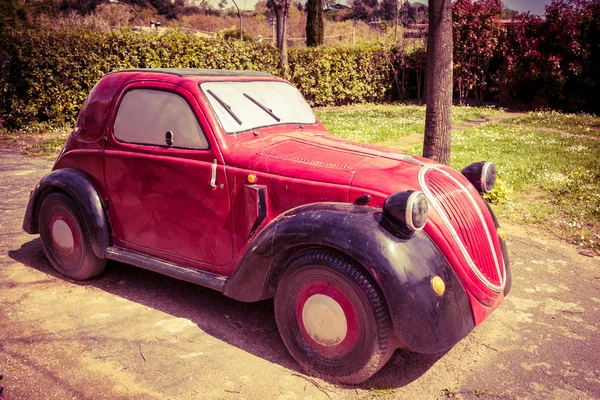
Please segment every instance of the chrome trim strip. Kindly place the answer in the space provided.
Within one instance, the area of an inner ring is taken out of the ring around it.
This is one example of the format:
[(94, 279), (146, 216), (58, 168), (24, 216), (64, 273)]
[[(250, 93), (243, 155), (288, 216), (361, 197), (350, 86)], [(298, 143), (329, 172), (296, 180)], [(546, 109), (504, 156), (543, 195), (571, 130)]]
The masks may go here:
[(412, 209), (413, 209), (415, 199), (419, 192), (414, 191), (411, 195), (410, 194), (407, 200), (405, 212), (405, 219), (407, 227), (412, 231), (417, 231), (416, 227), (414, 226)]
[(489, 168), (492, 164), (491, 162), (487, 162), (483, 165), (480, 180), (480, 185), (482, 189), (482, 191), (486, 193), (490, 193), (492, 190), (487, 188), (487, 176)]
[(407, 200), (405, 212), (405, 219), (407, 227), (413, 232), (420, 231), (424, 228), (424, 225), (420, 227), (416, 227), (414, 223), (414, 218), (413, 209), (415, 201), (422, 192), (418, 191), (414, 191), (408, 198)]
[[(493, 242), (488, 228), (482, 213), (475, 201), (465, 186), (447, 172), (440, 168), (434, 165), (425, 165), (419, 172), (418, 181), (425, 194), (442, 219), (462, 253), (472, 271), (474, 272), (483, 284), (491, 290), (498, 293), (502, 292), (505, 286), (506, 280), (506, 268), (504, 264), (504, 260), (502, 260), (502, 266), (504, 274), (501, 273), (500, 267)], [(465, 247), (459, 236), (433, 194), (432, 194), (425, 181), (425, 173), (430, 169), (435, 169), (443, 174), (459, 186), (466, 194), (477, 213), (482, 223), (492, 253), (496, 268), (501, 284), (500, 286), (494, 284), (489, 281), (476, 266)]]
[(137, 267), (149, 270), (181, 280), (204, 286), (222, 292), (228, 279), (227, 277), (193, 268), (180, 265), (134, 251), (114, 246), (112, 246), (106, 249), (106, 258), (112, 260), (133, 265)]

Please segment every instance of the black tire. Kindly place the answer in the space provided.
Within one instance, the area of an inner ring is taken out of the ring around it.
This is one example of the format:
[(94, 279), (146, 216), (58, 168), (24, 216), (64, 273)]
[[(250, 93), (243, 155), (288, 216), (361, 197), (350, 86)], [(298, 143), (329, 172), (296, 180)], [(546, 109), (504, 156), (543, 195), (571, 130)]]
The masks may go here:
[(48, 195), (43, 199), (39, 213), (38, 224), (42, 243), (45, 254), (55, 269), (63, 275), (76, 280), (85, 280), (97, 276), (102, 273), (106, 264), (106, 260), (96, 257), (92, 249), (88, 227), (76, 202), (70, 197), (63, 193), (55, 192)]
[(278, 284), (275, 296), (275, 316), (280, 334), (288, 350), (304, 370), (311, 374), (330, 381), (354, 384), (363, 382), (384, 366), (394, 351), (391, 341), (391, 322), (386, 305), (378, 289), (361, 270), (341, 256), (322, 250), (309, 250), (292, 259)]

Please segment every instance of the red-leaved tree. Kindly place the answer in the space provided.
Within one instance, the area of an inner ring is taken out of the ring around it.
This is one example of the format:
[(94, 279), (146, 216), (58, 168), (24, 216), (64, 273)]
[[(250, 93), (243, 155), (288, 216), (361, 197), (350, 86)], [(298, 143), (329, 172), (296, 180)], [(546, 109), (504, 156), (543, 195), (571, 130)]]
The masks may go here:
[(488, 91), (488, 75), (490, 63), (494, 56), (498, 54), (500, 41), (504, 31), (500, 18), (502, 11), (502, 4), (500, 0), (457, 0), (453, 6), (454, 68), (454, 81), (458, 90), (459, 100), (462, 104), (471, 90), (474, 94), (480, 105)]
[(599, 97), (597, 93), (600, 88), (600, 43), (598, 37), (600, 30), (600, 0), (553, 0), (546, 8), (545, 19), (526, 14), (518, 15), (511, 22), (501, 43), (502, 66), (490, 76), (500, 88), (500, 103), (503, 104), (510, 94), (536, 107), (547, 107), (571, 110), (597, 110), (600, 105)]
[[(538, 93), (535, 100), (545, 106), (555, 106), (571, 109), (580, 109), (585, 105), (585, 93), (592, 82), (587, 82), (588, 72), (595, 67), (590, 62), (590, 55), (600, 38), (592, 38), (587, 34), (593, 24), (600, 20), (600, 16), (594, 15), (597, 8), (598, 0), (553, 0), (546, 8), (545, 21), (540, 32), (539, 51), (543, 60), (541, 77), (544, 90)], [(596, 75), (596, 88), (599, 79)]]
[(540, 17), (526, 13), (522, 13), (514, 16), (506, 29), (502, 33), (499, 47), (500, 59), (498, 68), (491, 72), (490, 79), (498, 89), (500, 106), (506, 106), (509, 99), (515, 96), (518, 89), (532, 83), (532, 76), (539, 75), (542, 67), (543, 61), (539, 51), (540, 31), (543, 21)]

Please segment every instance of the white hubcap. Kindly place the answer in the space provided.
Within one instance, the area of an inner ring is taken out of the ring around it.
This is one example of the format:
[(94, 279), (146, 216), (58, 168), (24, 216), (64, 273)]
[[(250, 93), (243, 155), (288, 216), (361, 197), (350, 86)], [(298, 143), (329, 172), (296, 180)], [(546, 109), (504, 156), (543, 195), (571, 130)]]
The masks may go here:
[(318, 343), (325, 346), (335, 346), (342, 342), (346, 336), (347, 332), (347, 321), (343, 310), (339, 304), (332, 298), (328, 296), (320, 294), (316, 294), (309, 297), (303, 307), (302, 313), (302, 317), (305, 328), (309, 335), (313, 339)]
[(74, 239), (73, 234), (70, 228), (66, 222), (62, 220), (56, 220), (52, 226), (52, 240), (56, 247), (63, 252), (67, 253), (67, 255), (71, 254), (74, 248)]

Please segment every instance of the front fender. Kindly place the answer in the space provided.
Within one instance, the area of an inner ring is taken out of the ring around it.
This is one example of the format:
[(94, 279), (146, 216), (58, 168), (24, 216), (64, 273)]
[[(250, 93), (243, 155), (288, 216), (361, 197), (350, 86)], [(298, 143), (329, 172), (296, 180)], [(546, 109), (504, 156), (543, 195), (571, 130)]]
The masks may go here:
[[(498, 237), (505, 266), (506, 276), (505, 287), (503, 292), (506, 297), (510, 291), (512, 287), (512, 276), (508, 251), (505, 239)], [(500, 229), (500, 225), (488, 201), (485, 202), (485, 203), (495, 225), (496, 229)]]
[(99, 258), (105, 259), (105, 251), (110, 245), (109, 229), (103, 206), (99, 195), (93, 184), (83, 173), (71, 168), (64, 168), (53, 171), (42, 178), (35, 188), (30, 197), (24, 218), (23, 225), (24, 231), (31, 234), (39, 234), (38, 220), (39, 206), (47, 194), (57, 189), (65, 192), (72, 197), (81, 208), (86, 223), (94, 254)]
[[(442, 351), (454, 345), (474, 328), (474, 321), (468, 297), (447, 260), (425, 232), (418, 232), (410, 236), (395, 235), (385, 228), (381, 210), (371, 207), (337, 203), (317, 203), (295, 208), (281, 215), (264, 228), (254, 240), (235, 273), (229, 280), (224, 291), (226, 295), (242, 301), (254, 301), (272, 296), (279, 276), (284, 266), (280, 261), (283, 255), (293, 253), (295, 248), (304, 248), (314, 246), (330, 248), (345, 254), (353, 259), (367, 270), (378, 284), (387, 302), (395, 332), (406, 348), (415, 352), (432, 353)], [(446, 285), (446, 290), (442, 296), (435, 295), (430, 281), (436, 275), (441, 277)]]

